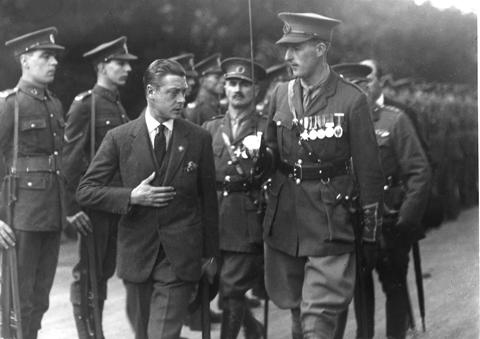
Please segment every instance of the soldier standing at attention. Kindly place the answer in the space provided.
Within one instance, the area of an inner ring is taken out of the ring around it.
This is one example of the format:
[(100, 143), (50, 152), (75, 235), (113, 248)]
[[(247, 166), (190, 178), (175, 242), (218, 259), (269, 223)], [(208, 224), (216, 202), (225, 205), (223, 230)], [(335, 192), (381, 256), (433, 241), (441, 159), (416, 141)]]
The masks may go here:
[[(68, 112), (65, 130), (64, 161), (65, 176), (67, 181), (67, 219), (77, 230), (82, 236), (87, 236), (89, 232), (93, 232), (93, 238), (95, 246), (96, 267), (99, 297), (99, 307), (102, 311), (107, 292), (107, 281), (115, 273), (115, 264), (118, 215), (101, 211), (85, 210), (81, 209), (75, 199), (75, 192), (81, 177), (85, 172), (95, 152), (101, 143), (107, 131), (128, 121), (126, 113), (120, 101), (118, 88), (126, 83), (131, 67), (129, 62), (138, 58), (128, 52), (126, 37), (121, 37), (115, 40), (102, 44), (82, 55), (91, 61), (96, 72), (97, 80), (94, 88), (76, 96)], [(90, 305), (81, 305), (89, 298), (82, 298), (82, 284), (88, 284), (88, 269), (85, 237), (79, 243), (79, 260), (72, 271), (74, 280), (71, 287), (71, 300), (79, 338), (88, 338), (88, 323), (93, 311), (84, 312)], [(109, 183), (114, 186), (119, 184), (119, 178), (115, 178)], [(83, 290), (84, 296), (88, 295), (88, 291)]]
[(380, 165), (374, 130), (369, 114), (367, 99), (360, 89), (345, 81), (332, 71), (327, 62), (327, 53), (330, 46), (333, 28), (339, 24), (337, 20), (313, 13), (280, 13), (279, 17), (284, 21), (284, 36), (276, 43), (286, 47), (285, 60), (292, 69), (294, 79), (286, 83), (281, 83), (272, 93), (266, 137), (267, 146), (277, 155), (278, 165), (273, 175), (269, 201), (264, 220), (266, 287), (271, 300), (282, 309), (290, 309), (292, 316), (292, 338), (321, 339), (333, 338), (340, 314), (347, 308), (353, 296), (355, 280), (354, 230), (345, 202), (351, 197), (355, 186), (363, 213), (364, 222), (363, 241), (375, 242), (381, 227), (381, 212), (384, 177)]
[(363, 338), (364, 330), (361, 325), (361, 312), (367, 312), (367, 338), (374, 338), (374, 289), (372, 273), (373, 269), (377, 270), (386, 298), (386, 334), (389, 339), (404, 339), (409, 325), (409, 299), (407, 287), (407, 280), (409, 253), (413, 242), (423, 235), (421, 220), (425, 209), (430, 187), (431, 174), (428, 160), (412, 123), (405, 113), (397, 107), (386, 105), (382, 101), (382, 90), (373, 68), (365, 64), (338, 64), (332, 68), (346, 79), (360, 86), (367, 94), (371, 109), (371, 116), (374, 126), (385, 176), (385, 195), (381, 246), (366, 246), (365, 250), (373, 253), (365, 255), (367, 272), (364, 284), (367, 304), (364, 310), (359, 308), (360, 290), (355, 293), (355, 311), (357, 322), (357, 338)]
[(203, 127), (212, 134), (212, 140), (216, 171), (217, 193), (219, 204), (219, 225), (220, 247), (223, 262), (220, 273), (220, 295), (223, 300), (223, 314), (220, 339), (236, 339), (243, 323), (246, 338), (262, 338), (263, 327), (254, 317), (247, 304), (245, 293), (254, 286), (263, 273), (263, 246), (261, 221), (258, 214), (261, 182), (261, 178), (255, 178), (256, 166), (262, 133), (266, 125), (266, 119), (256, 112), (253, 102), (259, 90), (258, 82), (264, 79), (266, 75), (264, 68), (255, 63), (253, 80), (250, 60), (241, 58), (230, 58), (223, 61), (221, 65), (225, 75), (225, 90), (228, 103), (228, 108), (225, 116), (220, 116), (204, 123)]
[(194, 69), (200, 74), (200, 87), (195, 101), (189, 104), (185, 112), (185, 118), (190, 121), (200, 125), (211, 118), (220, 114), (221, 113), (220, 100), (224, 93), (224, 88), (225, 80), (223, 77), (223, 72), (220, 65), (220, 54), (217, 53), (201, 61), (194, 66)]
[[(40, 328), (42, 318), (49, 306), (49, 295), (53, 282), (58, 260), (61, 232), (65, 217), (62, 201), (63, 195), (63, 172), (61, 166), (61, 160), (64, 125), (62, 105), (56, 96), (47, 88), (53, 82), (58, 64), (57, 54), (64, 51), (64, 47), (55, 43), (57, 28), (51, 27), (24, 35), (6, 42), (6, 46), (11, 48), (21, 67), (22, 75), (16, 87), (0, 93), (0, 151), (9, 173), (16, 158), (16, 173), (10, 173), (16, 176), (16, 198), (13, 225), (7, 225), (1, 220), (5, 220), (6, 201), (0, 207), (0, 238), (4, 238), (8, 234), (7, 244), (16, 246), (18, 259), (18, 275), (22, 328), (25, 339), (35, 339)], [(14, 146), (15, 133), (18, 133), (18, 140)], [(13, 228), (14, 234), (9, 230)]]

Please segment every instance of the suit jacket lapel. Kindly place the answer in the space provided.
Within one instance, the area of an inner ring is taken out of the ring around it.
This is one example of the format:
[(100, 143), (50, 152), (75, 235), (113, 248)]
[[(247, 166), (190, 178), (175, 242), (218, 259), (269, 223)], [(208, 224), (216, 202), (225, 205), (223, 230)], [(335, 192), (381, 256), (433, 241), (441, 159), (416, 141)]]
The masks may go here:
[[(149, 136), (145, 120), (144, 113), (142, 113), (137, 119), (134, 124), (130, 133), (132, 148), (133, 156), (137, 159), (137, 163), (140, 169), (144, 170), (149, 175), (158, 168), (154, 157), (153, 150)], [(143, 175), (146, 173), (139, 173), (139, 175)]]
[(174, 124), (173, 133), (169, 144), (168, 161), (165, 175), (163, 181), (164, 186), (171, 182), (183, 160), (188, 146), (188, 129), (187, 129), (184, 121), (179, 119), (175, 119)]

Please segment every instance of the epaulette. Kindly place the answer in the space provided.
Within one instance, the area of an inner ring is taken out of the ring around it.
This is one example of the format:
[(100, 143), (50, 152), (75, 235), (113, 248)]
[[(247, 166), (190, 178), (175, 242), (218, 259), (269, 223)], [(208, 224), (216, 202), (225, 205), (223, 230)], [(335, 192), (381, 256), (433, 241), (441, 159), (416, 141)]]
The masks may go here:
[(404, 114), (404, 111), (397, 107), (389, 105), (384, 105), (385, 106), (382, 106), (390, 111), (394, 112), (398, 114)]
[(77, 95), (74, 100), (77, 101), (82, 101), (86, 98), (90, 96), (92, 94), (92, 90), (88, 90), (88, 91), (83, 92)]
[(0, 99), (5, 100), (10, 96), (16, 92), (17, 90), (17, 88), (11, 88), (13, 89), (8, 89), (0, 92)]
[(219, 119), (224, 117), (226, 115), (218, 115), (214, 116), (207, 120), (205, 121), (211, 121)]

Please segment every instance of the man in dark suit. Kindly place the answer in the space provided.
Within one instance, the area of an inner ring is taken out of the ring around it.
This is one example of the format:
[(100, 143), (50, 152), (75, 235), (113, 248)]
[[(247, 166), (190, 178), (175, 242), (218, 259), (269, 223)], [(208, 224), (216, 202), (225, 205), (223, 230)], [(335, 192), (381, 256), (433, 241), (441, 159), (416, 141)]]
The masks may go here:
[[(178, 338), (192, 292), (202, 273), (202, 259), (207, 259), (205, 267), (208, 277), (212, 278), (216, 270), (216, 257), (218, 253), (218, 216), (215, 186), (215, 170), (210, 135), (202, 129), (180, 118), (185, 100), (186, 82), (184, 70), (178, 62), (169, 60), (155, 60), (147, 69), (144, 76), (144, 83), (147, 106), (144, 113), (138, 119), (118, 127), (108, 132), (78, 188), (77, 197), (82, 206), (122, 215), (118, 226), (117, 273), (124, 280), (127, 291), (127, 307), (130, 311), (129, 316), (135, 330), (136, 338)], [(114, 174), (119, 172), (121, 183), (119, 187), (107, 186)]]

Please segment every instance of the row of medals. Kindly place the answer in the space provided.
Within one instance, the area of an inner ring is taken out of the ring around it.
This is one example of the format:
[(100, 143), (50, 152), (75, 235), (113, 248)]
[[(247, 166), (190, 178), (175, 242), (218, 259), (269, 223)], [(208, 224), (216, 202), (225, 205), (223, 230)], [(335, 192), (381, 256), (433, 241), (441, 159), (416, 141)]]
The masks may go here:
[(342, 123), (344, 117), (344, 113), (333, 113), (333, 114), (310, 116), (305, 117), (299, 120), (303, 130), (300, 134), (300, 138), (303, 140), (314, 140), (334, 137), (338, 138), (342, 137), (343, 133)]

